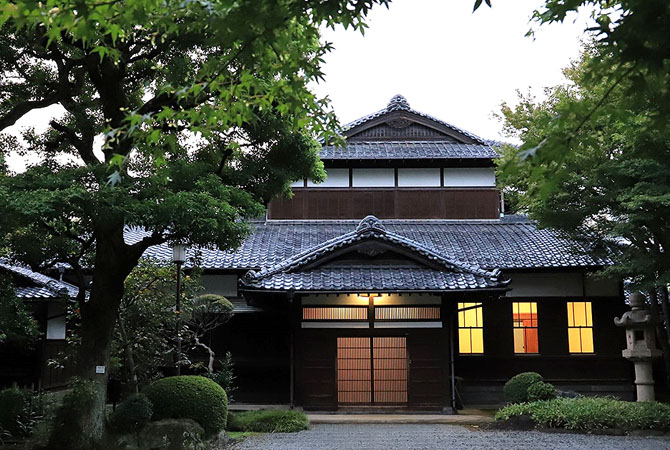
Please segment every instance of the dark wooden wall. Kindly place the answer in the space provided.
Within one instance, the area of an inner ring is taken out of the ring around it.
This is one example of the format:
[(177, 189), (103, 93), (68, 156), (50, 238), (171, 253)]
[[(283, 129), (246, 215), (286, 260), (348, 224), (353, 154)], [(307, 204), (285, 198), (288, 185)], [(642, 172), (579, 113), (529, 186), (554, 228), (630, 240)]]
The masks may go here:
[(268, 205), (268, 219), (359, 219), (371, 214), (383, 219), (496, 219), (500, 216), (498, 191), (494, 188), (310, 188), (295, 188), (293, 199), (275, 199)]
[(539, 328), (539, 354), (515, 354), (513, 347), (512, 298), (502, 298), (484, 302), (484, 355), (457, 355), (455, 362), (455, 371), (460, 380), (460, 393), (465, 404), (492, 405), (503, 403), (502, 386), (507, 380), (520, 372), (533, 371), (540, 373), (548, 381), (564, 389), (575, 390), (585, 394), (613, 395), (632, 400), (633, 365), (620, 355), (625, 345), (624, 330), (614, 325), (613, 318), (620, 315), (628, 309), (621, 299), (585, 299), (592, 302), (594, 344), (595, 354), (570, 354), (568, 350), (566, 301), (585, 301), (581, 299), (550, 298), (534, 299), (523, 298), (516, 301), (537, 301)]

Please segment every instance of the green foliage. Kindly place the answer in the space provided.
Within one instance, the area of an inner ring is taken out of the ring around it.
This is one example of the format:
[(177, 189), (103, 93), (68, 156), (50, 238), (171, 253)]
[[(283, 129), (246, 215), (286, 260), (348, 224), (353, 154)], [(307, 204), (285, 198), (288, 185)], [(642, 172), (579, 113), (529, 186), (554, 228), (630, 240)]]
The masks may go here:
[(204, 373), (203, 376), (211, 379), (222, 387), (228, 396), (229, 402), (233, 402), (233, 395), (232, 395), (236, 388), (234, 384), (235, 377), (234, 372), (234, 365), (232, 360), (232, 356), (230, 352), (227, 352), (222, 359), (218, 360), (215, 366), (215, 371), (211, 373)]
[(224, 429), (227, 419), (228, 400), (223, 388), (208, 378), (197, 376), (177, 376), (162, 379), (155, 382), (146, 388), (144, 392), (153, 405), (153, 420), (159, 420), (167, 418), (187, 418), (192, 419), (200, 424), (208, 435), (213, 435)]
[(608, 268), (602, 275), (630, 278), (634, 283), (633, 289), (667, 285), (670, 280), (670, 256), (663, 250), (670, 247), (670, 223), (664, 219), (670, 215), (670, 129), (666, 126), (670, 119), (670, 91), (666, 88), (670, 82), (670, 62), (665, 64), (666, 72), (648, 70), (612, 81), (605, 73), (618, 63), (609, 49), (592, 45), (586, 48), (582, 58), (565, 71), (568, 83), (547, 89), (547, 99), (541, 101), (529, 96), (521, 96), (519, 104), (513, 108), (503, 104), (502, 114), (507, 132), (524, 142), (520, 148), (505, 147), (499, 167), (499, 180), (508, 198), (516, 202), (515, 209), (527, 212), (543, 226), (560, 230), (578, 242), (574, 252), (587, 251), (593, 255), (610, 258), (616, 263)]
[(145, 424), (150, 421), (153, 414), (152, 402), (143, 394), (133, 394), (120, 403), (109, 419), (113, 428), (121, 432), (136, 432)]
[(69, 391), (65, 395), (60, 406), (56, 412), (54, 419), (53, 428), (49, 442), (49, 448), (59, 449), (64, 448), (77, 450), (86, 448), (85, 443), (86, 439), (81, 439), (82, 436), (88, 436), (83, 428), (84, 419), (96, 401), (97, 395), (97, 390), (96, 383), (92, 381), (75, 378), (71, 378), (69, 386)]
[(542, 400), (549, 400), (557, 398), (558, 392), (556, 388), (552, 384), (541, 381), (537, 381), (530, 385), (527, 390), (528, 400), (530, 402)]
[(0, 391), (0, 428), (13, 436), (19, 436), (24, 434), (24, 428), (21, 423), (25, 420), (25, 414), (28, 404), (28, 394), (21, 390), (16, 388), (10, 388)]
[(0, 273), (0, 344), (7, 342), (10, 343), (16, 343), (28, 346), (32, 345), (39, 334), (39, 330), (35, 320), (30, 311), (22, 300), (17, 297), (10, 277)]
[[(176, 270), (173, 264), (143, 258), (130, 274), (125, 283), (125, 291), (120, 307), (112, 345), (112, 356), (118, 364), (113, 373), (126, 384), (133, 385), (136, 376), (138, 386), (144, 386), (154, 380), (160, 372), (159, 367), (172, 365), (174, 360), (176, 331), (178, 318), (174, 311), (175, 305)], [(189, 315), (193, 307), (193, 299), (202, 289), (198, 270), (192, 270), (188, 275), (182, 276), (181, 305), (182, 315)], [(182, 335), (186, 335), (183, 328)]]
[(229, 431), (244, 432), (285, 433), (302, 431), (309, 429), (309, 421), (306, 415), (302, 411), (292, 410), (258, 410), (256, 411), (249, 411), (230, 414), (227, 428)]
[(539, 374), (534, 372), (525, 372), (516, 375), (506, 382), (504, 386), (504, 396), (506, 401), (510, 403), (519, 403), (528, 401), (528, 388), (535, 383), (543, 381), (543, 377)]
[(573, 399), (559, 398), (552, 400), (508, 405), (498, 411), (495, 416), (495, 420), (507, 420), (513, 416), (527, 415), (531, 417), (538, 427), (555, 428), (563, 428), (573, 430), (592, 431), (601, 429), (614, 428), (626, 430), (645, 430), (649, 429), (666, 431), (670, 431), (670, 405), (654, 402), (628, 402), (606, 397), (582, 397)]

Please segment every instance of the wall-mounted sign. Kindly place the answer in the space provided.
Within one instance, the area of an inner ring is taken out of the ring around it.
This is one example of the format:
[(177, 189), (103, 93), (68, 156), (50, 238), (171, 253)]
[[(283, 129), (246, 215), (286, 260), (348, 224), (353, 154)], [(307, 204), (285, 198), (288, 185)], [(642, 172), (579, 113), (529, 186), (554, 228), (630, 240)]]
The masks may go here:
[(104, 374), (105, 372), (105, 366), (96, 366), (95, 373), (98, 374)]

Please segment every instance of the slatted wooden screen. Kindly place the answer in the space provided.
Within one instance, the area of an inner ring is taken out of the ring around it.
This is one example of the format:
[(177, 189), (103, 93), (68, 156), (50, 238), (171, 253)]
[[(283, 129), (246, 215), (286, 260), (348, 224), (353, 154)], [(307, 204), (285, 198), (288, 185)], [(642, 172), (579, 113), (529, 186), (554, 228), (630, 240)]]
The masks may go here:
[(342, 404), (370, 404), (372, 399), (371, 392), (371, 339), (368, 337), (337, 337), (337, 364), (338, 402)]
[(418, 307), (389, 307), (375, 306), (375, 320), (440, 320), (440, 307), (426, 307), (422, 306)]
[(405, 337), (337, 337), (337, 343), (338, 403), (343, 404), (407, 404), (408, 363)]
[(406, 339), (405, 337), (373, 337), (374, 392), (374, 403), (385, 403), (398, 404), (407, 403), (407, 378), (408, 373)]
[(303, 320), (365, 320), (369, 317), (367, 315), (368, 309), (367, 307), (303, 307)]

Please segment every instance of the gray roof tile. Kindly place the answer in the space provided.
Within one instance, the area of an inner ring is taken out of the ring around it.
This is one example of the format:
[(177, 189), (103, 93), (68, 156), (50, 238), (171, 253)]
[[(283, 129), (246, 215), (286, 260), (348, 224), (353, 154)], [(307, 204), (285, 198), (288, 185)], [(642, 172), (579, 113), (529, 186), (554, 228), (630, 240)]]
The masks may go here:
[(338, 147), (330, 145), (323, 146), (321, 153), (321, 160), (370, 159), (494, 159), (500, 155), (490, 146), (483, 144), (464, 144), (445, 141), (352, 141), (347, 143), (345, 147)]
[(28, 299), (52, 299), (65, 297), (76, 298), (79, 291), (77, 287), (68, 283), (59, 280), (33, 271), (27, 267), (11, 264), (5, 261), (0, 261), (0, 269), (4, 269), (14, 275), (19, 276), (28, 280), (35, 285), (31, 286), (17, 286), (16, 291), (17, 297)]

